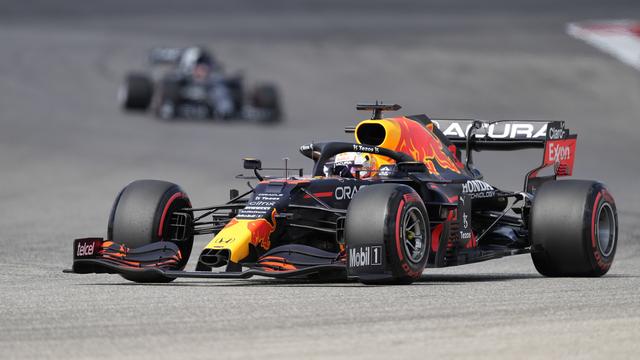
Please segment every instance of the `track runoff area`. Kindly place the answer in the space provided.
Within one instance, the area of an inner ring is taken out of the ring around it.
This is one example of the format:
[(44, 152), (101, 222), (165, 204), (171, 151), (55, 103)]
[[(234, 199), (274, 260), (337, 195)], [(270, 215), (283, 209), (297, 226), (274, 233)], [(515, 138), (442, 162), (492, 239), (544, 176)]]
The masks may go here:
[(640, 71), (640, 21), (634, 20), (599, 20), (597, 21), (589, 21), (570, 23), (567, 26), (567, 33), (576, 38), (582, 40), (606, 53), (610, 54), (622, 62), (633, 67)]

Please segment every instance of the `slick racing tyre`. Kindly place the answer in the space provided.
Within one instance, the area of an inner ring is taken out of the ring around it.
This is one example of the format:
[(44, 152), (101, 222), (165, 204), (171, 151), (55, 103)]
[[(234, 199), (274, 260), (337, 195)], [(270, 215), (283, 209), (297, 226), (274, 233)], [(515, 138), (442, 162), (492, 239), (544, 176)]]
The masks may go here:
[(613, 261), (617, 247), (618, 221), (614, 199), (603, 184), (594, 181), (574, 180), (546, 182), (538, 190), (534, 199), (530, 217), (530, 233), (532, 244), (532, 260), (539, 273), (545, 276), (556, 277), (566, 276), (587, 277), (597, 277), (606, 274)]
[(363, 273), (356, 275), (363, 284), (409, 284), (420, 278), (426, 264), (431, 246), (431, 235), (428, 215), (423, 202), (419, 195), (409, 186), (397, 184), (378, 184), (364, 187), (356, 193), (349, 206), (345, 226), (345, 240), (348, 248), (358, 248), (369, 245), (382, 245), (383, 251), (382, 262), (386, 272), (383, 276)]
[(255, 112), (256, 112), (255, 117), (258, 122), (267, 123), (274, 123), (280, 121), (282, 116), (281, 111), (280, 97), (279, 92), (276, 86), (271, 84), (262, 84), (257, 86), (251, 91), (250, 98), (250, 103)]
[(120, 88), (118, 92), (118, 97), (121, 107), (126, 110), (137, 110), (142, 111), (147, 110), (152, 100), (153, 92), (153, 84), (150, 78), (146, 74), (132, 73), (126, 76), (124, 84)]
[[(190, 201), (186, 193), (177, 185), (169, 182), (154, 180), (139, 180), (131, 183), (124, 188), (117, 197), (111, 211), (108, 227), (108, 238), (114, 242), (124, 245), (129, 248), (133, 249), (159, 241), (169, 241), (175, 243), (179, 248), (183, 259), (177, 265), (175, 270), (180, 270), (184, 268), (188, 260), (193, 244), (193, 234), (188, 229), (175, 226), (176, 212), (181, 209), (191, 207)], [(146, 278), (142, 280), (123, 276), (131, 281), (158, 282), (167, 282), (173, 280), (164, 278)]]

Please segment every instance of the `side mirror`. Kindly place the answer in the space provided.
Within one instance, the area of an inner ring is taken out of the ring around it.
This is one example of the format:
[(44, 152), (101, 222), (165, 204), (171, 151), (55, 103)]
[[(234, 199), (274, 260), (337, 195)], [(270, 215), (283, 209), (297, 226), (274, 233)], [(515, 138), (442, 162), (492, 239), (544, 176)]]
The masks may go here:
[(244, 169), (256, 170), (260, 170), (262, 167), (261, 160), (253, 158), (244, 158), (243, 161), (243, 165)]
[(301, 154), (305, 155), (304, 156), (316, 161), (320, 158), (320, 151), (314, 150), (314, 148), (313, 144), (310, 144), (306, 145), (302, 145), (299, 150)]

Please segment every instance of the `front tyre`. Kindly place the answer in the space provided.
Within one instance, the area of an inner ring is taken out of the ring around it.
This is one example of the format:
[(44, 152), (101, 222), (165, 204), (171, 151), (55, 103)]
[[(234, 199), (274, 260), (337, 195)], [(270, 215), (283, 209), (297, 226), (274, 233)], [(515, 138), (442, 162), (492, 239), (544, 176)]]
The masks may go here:
[(539, 273), (545, 276), (556, 277), (566, 276), (589, 277), (599, 277), (608, 272), (614, 259), (617, 246), (618, 228), (618, 221), (615, 201), (604, 185), (598, 182), (579, 180), (566, 180), (546, 183), (539, 188), (533, 203), (530, 221), (530, 233), (532, 244), (532, 260)]
[[(384, 273), (375, 272), (369, 273), (355, 268), (356, 275), (361, 282), (367, 284), (409, 284), (420, 278), (426, 264), (431, 246), (431, 234), (428, 215), (423, 202), (419, 195), (409, 186), (397, 184), (378, 184), (364, 187), (356, 193), (349, 206), (345, 226), (345, 239), (348, 249), (371, 248), (381, 244), (384, 249), (382, 263), (385, 269)], [(359, 264), (349, 259), (351, 265)]]
[(140, 73), (129, 73), (126, 77), (124, 82), (118, 91), (118, 100), (122, 108), (126, 110), (132, 110), (143, 111), (149, 109), (153, 95), (153, 83), (148, 75)]
[[(191, 203), (187, 194), (177, 185), (169, 182), (154, 180), (139, 180), (131, 183), (122, 190), (116, 199), (112, 208), (108, 226), (108, 238), (116, 243), (122, 244), (129, 248), (133, 249), (156, 242), (167, 241), (175, 243), (179, 248), (183, 258), (173, 270), (180, 270), (184, 268), (188, 260), (193, 244), (193, 235), (188, 229), (175, 225), (176, 215), (181, 209), (191, 207)], [(162, 277), (156, 278), (135, 279), (123, 276), (129, 280), (141, 282), (165, 282), (173, 280)]]

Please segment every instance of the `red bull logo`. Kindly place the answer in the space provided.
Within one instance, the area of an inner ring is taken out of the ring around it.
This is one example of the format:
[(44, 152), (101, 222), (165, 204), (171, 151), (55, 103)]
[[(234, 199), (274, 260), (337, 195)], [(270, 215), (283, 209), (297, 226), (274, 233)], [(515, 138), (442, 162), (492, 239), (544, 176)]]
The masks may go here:
[(209, 243), (205, 248), (209, 249), (220, 250), (226, 249), (231, 252), (230, 260), (234, 262), (239, 262), (250, 254), (250, 245), (267, 250), (271, 247), (270, 238), (276, 226), (275, 216), (278, 214), (274, 208), (271, 213), (271, 221), (263, 218), (253, 219), (232, 219)]
[(439, 174), (443, 171), (449, 170), (456, 173), (461, 173), (461, 169), (454, 157), (450, 152), (433, 132), (433, 124), (428, 124), (426, 127), (416, 121), (403, 117), (399, 117), (377, 120), (365, 120), (359, 124), (375, 123), (383, 126), (385, 130), (385, 137), (381, 144), (375, 144), (378, 146), (405, 153), (412, 156), (416, 161), (420, 161), (424, 163), (432, 174)]
[(271, 222), (265, 219), (259, 219), (248, 222), (247, 225), (248, 228), (251, 233), (251, 238), (250, 243), (257, 247), (259, 246), (266, 250), (270, 249), (270, 237), (271, 233), (275, 230), (275, 217), (277, 213), (273, 208), (271, 216)]
[(412, 120), (404, 118), (397, 118), (396, 120), (400, 126), (400, 143), (396, 150), (407, 153), (413, 156), (416, 160), (424, 162), (431, 173), (439, 174), (438, 167), (441, 169), (447, 169), (457, 173), (461, 172), (456, 163), (451, 155), (446, 153), (445, 147), (433, 132), (433, 124), (427, 125), (427, 130), (420, 124)]

